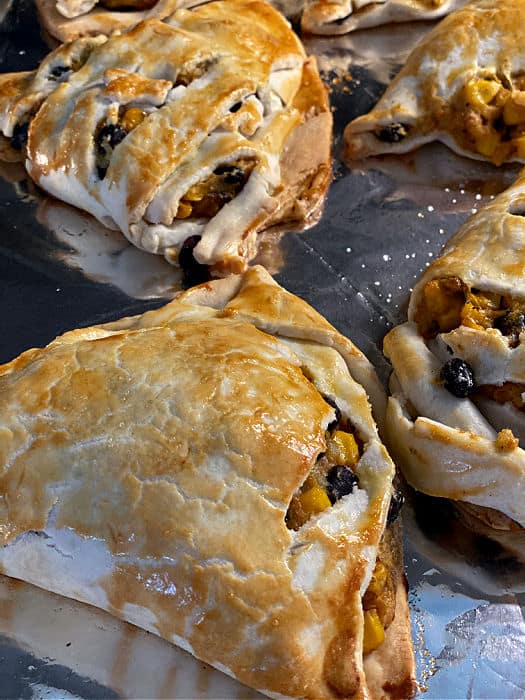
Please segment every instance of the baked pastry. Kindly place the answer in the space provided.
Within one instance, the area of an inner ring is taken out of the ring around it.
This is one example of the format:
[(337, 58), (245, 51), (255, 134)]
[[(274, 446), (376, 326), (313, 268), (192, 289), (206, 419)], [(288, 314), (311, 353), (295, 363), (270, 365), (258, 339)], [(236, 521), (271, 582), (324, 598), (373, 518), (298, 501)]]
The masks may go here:
[(95, 36), (99, 34), (109, 35), (113, 32), (125, 30), (150, 17), (156, 17), (161, 19), (177, 9), (193, 5), (190, 1), (177, 0), (105, 0), (101, 2), (97, 0), (35, 0), (41, 22), (48, 33), (62, 42), (68, 42), (83, 36)]
[(332, 0), (307, 0), (301, 21), (303, 31), (323, 35), (338, 35), (361, 29), (398, 22), (406, 22), (418, 20), (432, 20), (440, 18), (463, 5), (466, 0), (340, 0), (336, 3)]
[(345, 131), (346, 158), (353, 160), (375, 154), (404, 153), (433, 140), (441, 141), (458, 153), (480, 160), (490, 161), (498, 165), (504, 162), (525, 160), (525, 56), (521, 47), (521, 27), (525, 19), (525, 3), (520, 0), (482, 0), (470, 3), (442, 20), (411, 53), (404, 66), (372, 110), (349, 123)]
[(160, 309), (105, 325), (70, 331), (43, 349), (31, 349), (1, 368), (0, 572), (97, 606), (162, 636), (246, 684), (272, 696), (315, 698), (410, 698), (414, 685), (409, 616), (396, 527), (386, 527), (392, 492), (393, 465), (378, 435), (361, 381), (380, 402), (382, 389), (367, 358), (304, 302), (279, 287), (261, 266), (191, 289)]
[(385, 338), (384, 349), (394, 368), (391, 397), (388, 404), (387, 425), (391, 447), (408, 482), (419, 491), (460, 502), (463, 517), (483, 534), (497, 537), (503, 544), (525, 543), (525, 452), (523, 448), (525, 437), (524, 397), (525, 393), (525, 293), (523, 252), (525, 248), (525, 178), (523, 173), (517, 182), (467, 221), (423, 274), (412, 292), (408, 313), (408, 322), (392, 330)]
[(307, 58), (299, 41), (282, 15), (261, 0), (216, 0), (192, 10), (178, 10), (163, 20), (148, 19), (121, 35), (79, 39), (52, 52), (35, 72), (4, 75), (0, 80), (0, 129), (4, 135), (3, 156), (14, 157), (17, 147), (24, 157), (29, 176), (43, 189), (66, 202), (85, 210), (109, 227), (120, 229), (132, 243), (147, 251), (164, 255), (170, 262), (185, 261), (211, 267), (216, 275), (242, 270), (257, 251), (257, 232), (277, 223), (308, 221), (319, 210), (330, 179), (331, 115), (326, 94), (313, 57)]

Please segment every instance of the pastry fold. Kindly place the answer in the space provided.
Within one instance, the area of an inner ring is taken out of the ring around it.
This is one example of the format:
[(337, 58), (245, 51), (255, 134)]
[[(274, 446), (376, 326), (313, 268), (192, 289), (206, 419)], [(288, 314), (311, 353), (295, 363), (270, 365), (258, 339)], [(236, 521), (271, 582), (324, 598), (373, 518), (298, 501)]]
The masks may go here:
[(490, 161), (498, 165), (510, 161), (522, 162), (525, 158), (525, 53), (522, 48), (521, 27), (525, 19), (525, 3), (521, 0), (482, 0), (470, 3), (452, 13), (431, 30), (411, 53), (403, 67), (372, 110), (349, 123), (345, 131), (346, 158), (353, 160), (377, 154), (405, 153), (431, 141), (441, 141), (457, 153), (476, 159)]
[(91, 214), (108, 227), (120, 230), (135, 246), (177, 262), (182, 247), (191, 264), (208, 265), (217, 276), (242, 271), (257, 252), (257, 232), (276, 224), (305, 224), (318, 212), (330, 180), (331, 118), (326, 92), (313, 57), (309, 58), (286, 20), (268, 4), (259, 0), (216, 0), (192, 10), (178, 10), (163, 19), (147, 19), (122, 34), (79, 39), (50, 53), (36, 71), (0, 76), (0, 129), (4, 137), (4, 156), (22, 153), (29, 176), (48, 193)]
[[(411, 698), (415, 687), (408, 611), (397, 522), (387, 527), (394, 467), (378, 436), (365, 389), (379, 401), (375, 410), (383, 412), (382, 387), (362, 353), (304, 302), (279, 287), (262, 267), (255, 267), (243, 274), (195, 287), (159, 309), (108, 324), (70, 331), (43, 349), (31, 349), (0, 368), (0, 572), (97, 606), (165, 638), (219, 669), (272, 697), (337, 698)], [(319, 476), (323, 463), (337, 461), (337, 439), (349, 440), (356, 452), (352, 467), (338, 466), (351, 479), (352, 489), (327, 501)], [(378, 616), (389, 621), (377, 627)]]
[(434, 20), (442, 17), (463, 5), (466, 0), (340, 0), (336, 2), (328, 0), (308, 0), (303, 13), (301, 21), (303, 31), (321, 35), (340, 35), (356, 30), (394, 23), (421, 20)]
[(525, 437), (525, 283), (525, 178), (523, 172), (515, 183), (467, 221), (445, 246), (441, 254), (426, 270), (415, 287), (410, 300), (407, 323), (392, 330), (385, 338), (384, 349), (394, 369), (387, 415), (387, 428), (392, 448), (409, 483), (422, 492), (466, 503), (465, 514), (470, 521), (477, 518), (485, 533), (522, 531), (525, 524), (525, 452), (523, 448)]

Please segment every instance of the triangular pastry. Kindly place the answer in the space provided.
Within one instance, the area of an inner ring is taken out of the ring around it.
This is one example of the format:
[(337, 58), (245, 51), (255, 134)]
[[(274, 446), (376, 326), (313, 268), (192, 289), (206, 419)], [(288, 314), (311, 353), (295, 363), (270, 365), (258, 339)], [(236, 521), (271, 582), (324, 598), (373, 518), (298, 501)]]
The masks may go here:
[(346, 158), (356, 160), (370, 155), (408, 152), (430, 141), (441, 141), (459, 154), (499, 164), (510, 161), (525, 161), (525, 55), (522, 48), (521, 28), (525, 19), (525, 3), (521, 0), (483, 0), (472, 2), (448, 16), (432, 29), (411, 53), (403, 67), (372, 110), (350, 122), (345, 131)]
[(160, 309), (109, 324), (70, 331), (43, 349), (32, 349), (0, 368), (0, 572), (94, 605), (164, 637), (226, 673), (274, 698), (408, 698), (415, 689), (409, 618), (399, 536), (391, 503), (394, 466), (379, 438), (363, 384), (374, 399), (379, 416), (384, 408), (381, 386), (366, 358), (307, 304), (279, 287), (262, 267), (254, 267), (244, 274), (197, 286)]

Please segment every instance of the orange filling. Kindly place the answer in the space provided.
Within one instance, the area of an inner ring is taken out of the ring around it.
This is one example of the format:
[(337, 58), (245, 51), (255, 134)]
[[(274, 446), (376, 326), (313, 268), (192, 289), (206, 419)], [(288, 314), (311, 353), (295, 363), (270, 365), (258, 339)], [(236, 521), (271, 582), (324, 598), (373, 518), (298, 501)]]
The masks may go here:
[(495, 76), (475, 77), (465, 84), (459, 98), (460, 102), (459, 117), (463, 131), (471, 148), (498, 165), (507, 160), (515, 158), (525, 158), (525, 76), (514, 78), (511, 85), (505, 87)]

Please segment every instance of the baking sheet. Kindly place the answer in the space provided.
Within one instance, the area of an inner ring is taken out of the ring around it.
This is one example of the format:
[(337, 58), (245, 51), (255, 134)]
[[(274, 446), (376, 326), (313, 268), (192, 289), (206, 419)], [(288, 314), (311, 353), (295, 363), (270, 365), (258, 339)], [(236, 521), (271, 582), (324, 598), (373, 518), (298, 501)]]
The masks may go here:
[[(423, 23), (372, 30), (342, 37), (304, 40), (308, 51), (316, 55), (331, 96), (335, 122), (334, 176), (322, 220), (306, 232), (266, 237), (260, 257), (287, 289), (305, 298), (366, 352), (385, 381), (389, 370), (380, 352), (382, 336), (391, 325), (402, 320), (411, 286), (448, 237), (472, 213), (513, 180), (516, 168), (497, 169), (452, 156), (444, 147), (432, 146), (403, 157), (376, 159), (346, 167), (340, 161), (342, 129), (349, 119), (370, 109), (408, 51), (431, 25)], [(444, 503), (412, 494), (404, 510), (406, 560), (421, 697), (434, 700), (478, 698), (508, 699), (525, 697), (525, 566), (493, 544), (462, 530)], [(69, 328), (104, 322), (160, 305), (180, 288), (180, 274), (161, 259), (134, 249), (122, 238), (81, 213), (46, 197), (28, 182), (20, 166), (0, 166), (0, 307), (2, 311), (0, 362), (7, 361), (29, 347), (41, 346)], [(102, 612), (0, 576), (0, 698), (255, 698), (260, 696), (153, 635), (119, 621)], [(0, 71), (31, 70), (48, 50), (29, 0), (18, 0), (12, 5), (0, 1)]]

